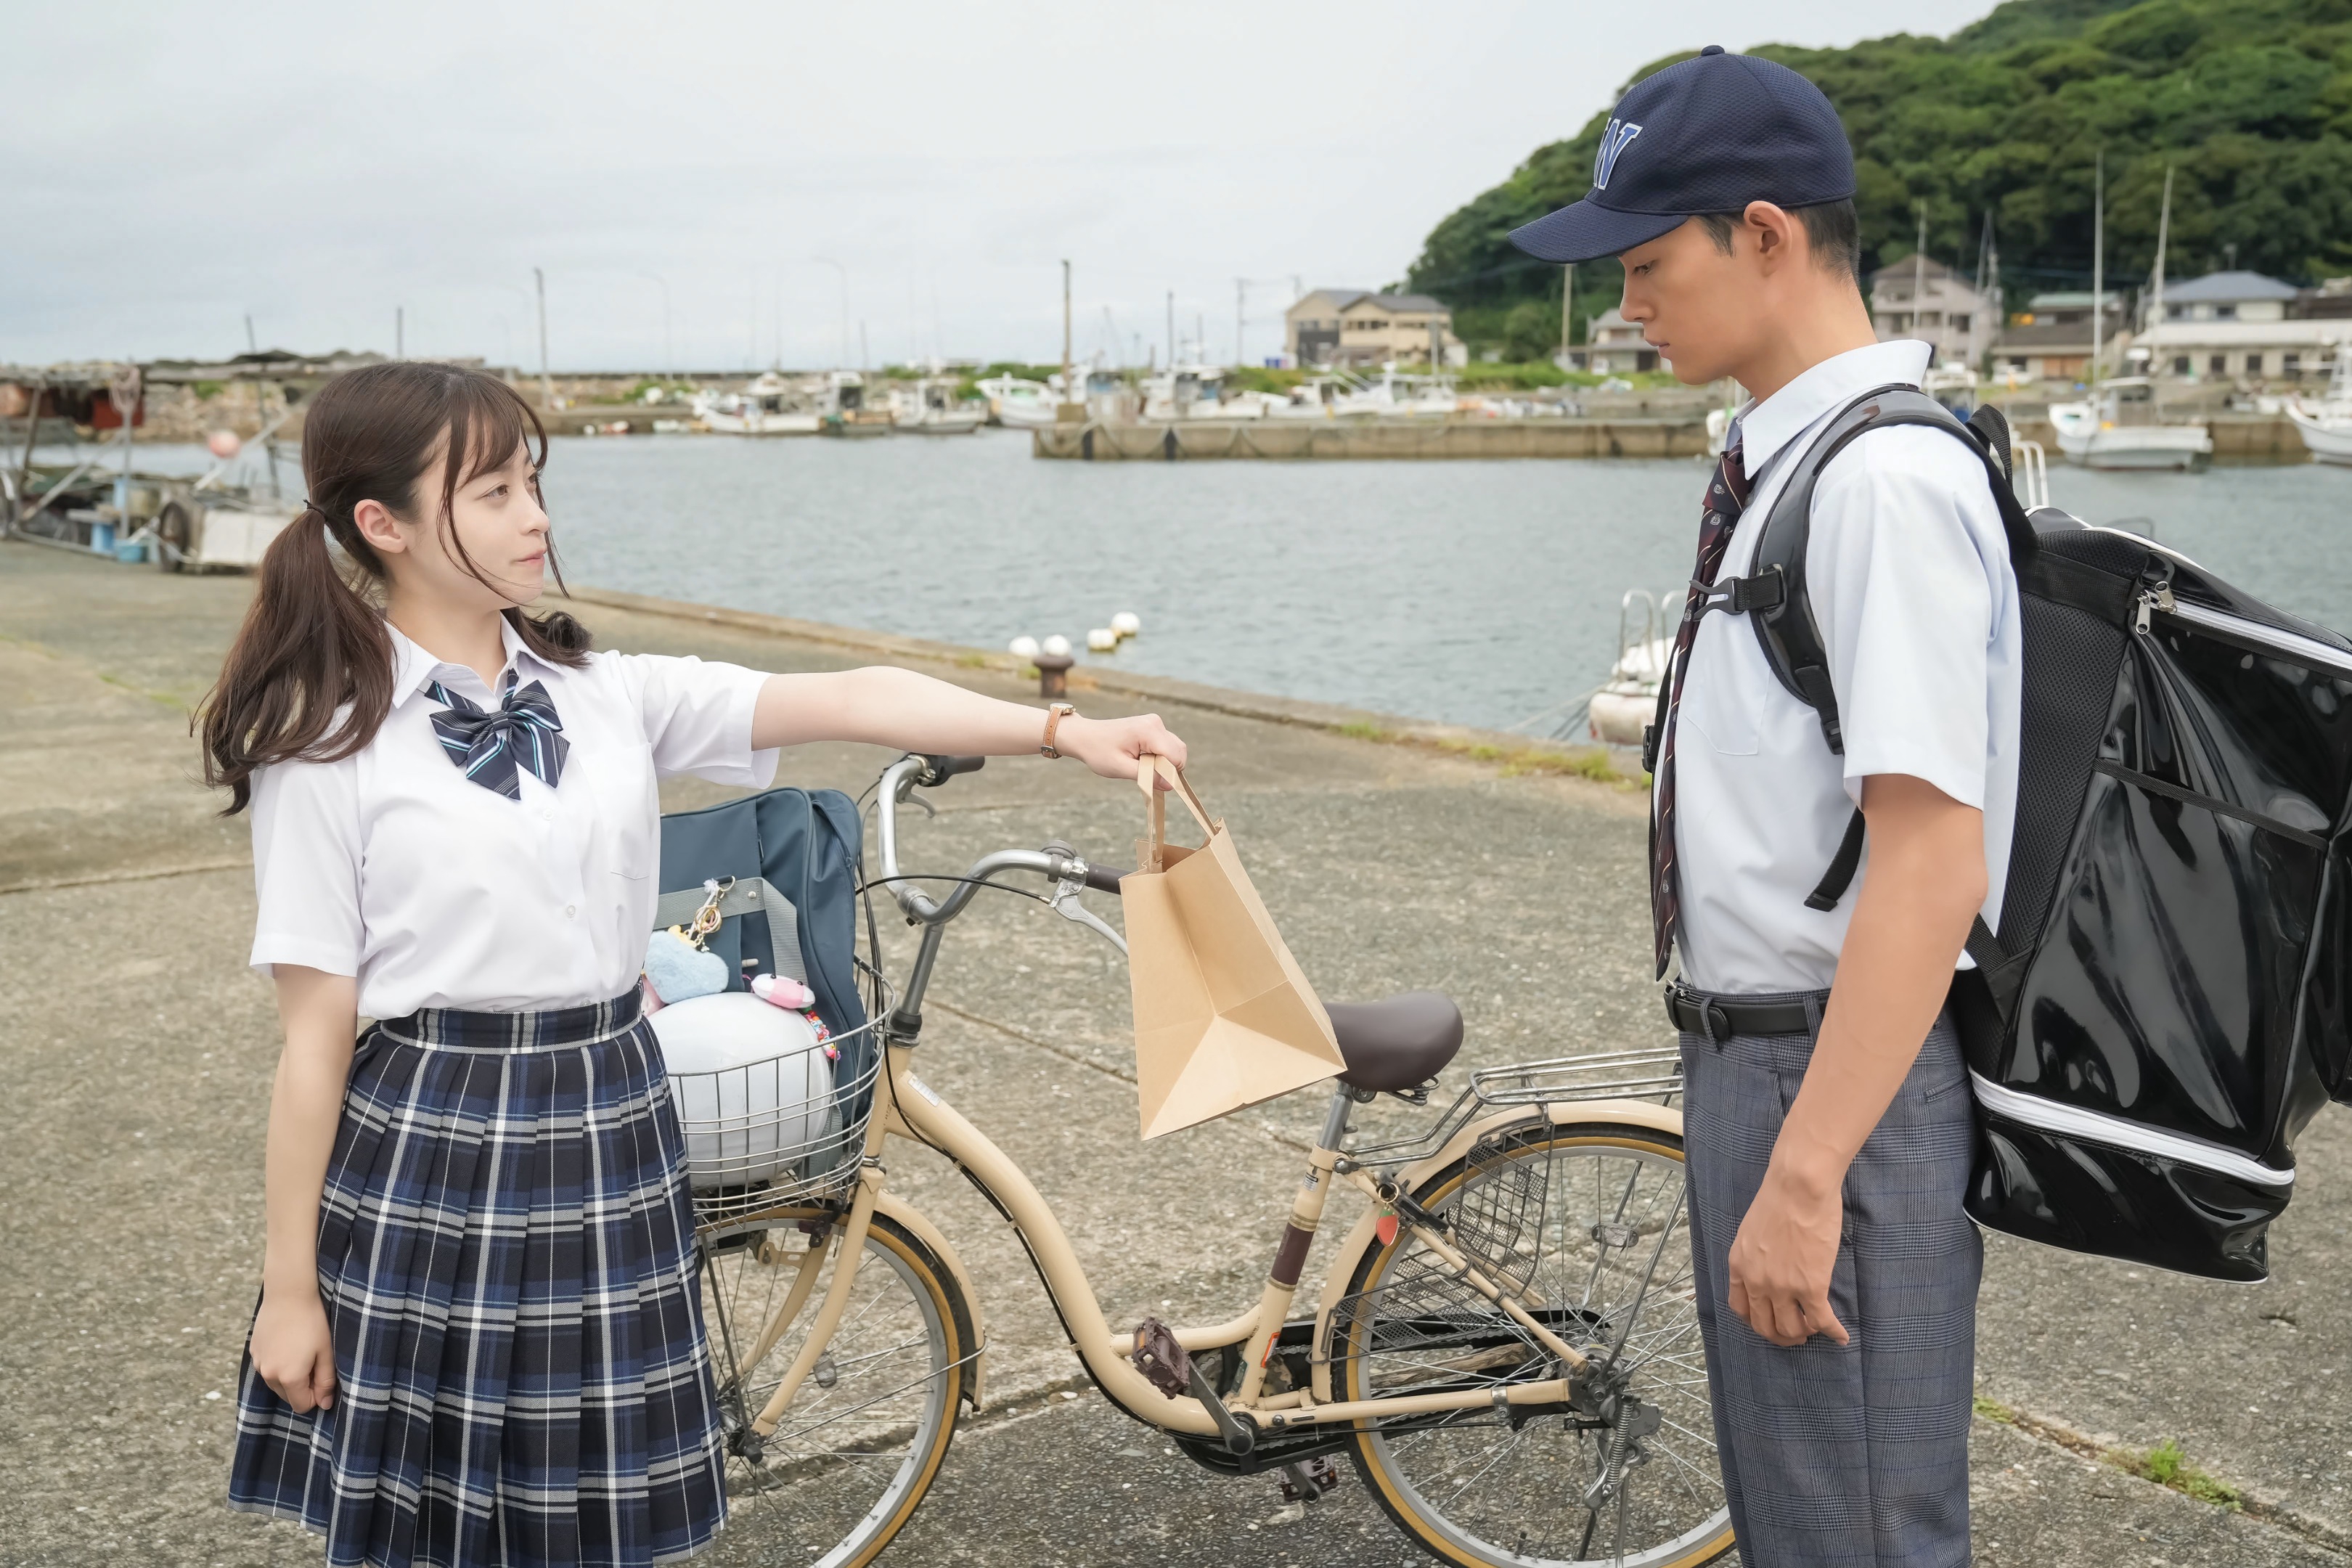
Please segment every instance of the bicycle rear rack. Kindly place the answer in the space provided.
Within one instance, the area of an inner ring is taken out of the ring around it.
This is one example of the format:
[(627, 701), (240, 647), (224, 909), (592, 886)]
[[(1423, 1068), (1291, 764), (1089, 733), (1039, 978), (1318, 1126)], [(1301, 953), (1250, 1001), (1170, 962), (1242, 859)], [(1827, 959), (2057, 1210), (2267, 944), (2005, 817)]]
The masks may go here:
[(1435, 1151), (1462, 1129), (1491, 1110), (1561, 1101), (1637, 1100), (1671, 1105), (1682, 1091), (1679, 1048), (1664, 1047), (1536, 1060), (1477, 1070), (1471, 1073), (1468, 1086), (1423, 1131), (1406, 1137), (1349, 1147), (1345, 1157), (1360, 1164), (1376, 1160), (1393, 1161)]

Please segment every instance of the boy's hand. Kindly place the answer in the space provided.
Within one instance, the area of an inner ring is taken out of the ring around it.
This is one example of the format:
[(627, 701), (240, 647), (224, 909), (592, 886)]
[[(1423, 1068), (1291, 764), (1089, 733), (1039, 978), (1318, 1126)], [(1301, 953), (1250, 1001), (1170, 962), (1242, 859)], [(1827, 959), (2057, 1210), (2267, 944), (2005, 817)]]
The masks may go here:
[(1727, 1293), (1730, 1310), (1771, 1343), (1792, 1348), (1817, 1332), (1842, 1345), (1850, 1336), (1829, 1305), (1828, 1293), (1843, 1229), (1843, 1206), (1840, 1184), (1811, 1184), (1786, 1176), (1778, 1160), (1770, 1167), (1735, 1237), (1728, 1258)]

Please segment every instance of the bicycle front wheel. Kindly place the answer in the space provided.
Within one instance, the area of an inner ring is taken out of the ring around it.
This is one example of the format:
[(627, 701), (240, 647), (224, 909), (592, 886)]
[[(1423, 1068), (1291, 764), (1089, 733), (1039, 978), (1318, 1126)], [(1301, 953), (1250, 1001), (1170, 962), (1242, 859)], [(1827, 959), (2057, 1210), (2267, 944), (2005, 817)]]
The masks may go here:
[[(1577, 1407), (1495, 1406), (1360, 1424), (1349, 1440), (1360, 1474), (1392, 1520), (1442, 1561), (1481, 1568), (1600, 1561), (1636, 1568), (1695, 1568), (1729, 1552), (1734, 1541), (1717, 1464), (1688, 1243), (1681, 1142), (1675, 1136), (1629, 1123), (1553, 1124), (1534, 1119), (1487, 1136), (1460, 1162), (1424, 1181), (1410, 1196), (1444, 1224), (1453, 1245), (1518, 1299), (1529, 1316), (1594, 1363), (1590, 1393)], [(1331, 1350), (1338, 1396), (1348, 1401), (1490, 1387), (1559, 1377), (1565, 1370), (1530, 1332), (1467, 1285), (1406, 1228), (1363, 1257), (1334, 1316)]]
[[(907, 1522), (938, 1473), (951, 1440), (964, 1364), (978, 1350), (953, 1275), (919, 1237), (877, 1214), (842, 1320), (771, 1436), (758, 1436), (751, 1426), (798, 1355), (842, 1258), (836, 1239), (807, 1240), (798, 1226), (774, 1217), (707, 1236), (702, 1298), (729, 1447), (730, 1536), (789, 1552), (789, 1561), (816, 1568), (865, 1568)], [(830, 1249), (807, 1265), (815, 1275), (796, 1291), (809, 1245)]]

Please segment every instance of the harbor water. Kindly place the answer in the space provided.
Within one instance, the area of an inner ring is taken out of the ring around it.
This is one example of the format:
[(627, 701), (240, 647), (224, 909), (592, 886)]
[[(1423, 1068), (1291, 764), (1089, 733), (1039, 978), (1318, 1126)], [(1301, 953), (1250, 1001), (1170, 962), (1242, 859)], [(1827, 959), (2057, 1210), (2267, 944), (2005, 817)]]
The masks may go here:
[[(1688, 574), (1705, 464), (1693, 459), (1098, 465), (1035, 461), (1026, 435), (989, 430), (975, 436), (861, 441), (654, 437), (558, 439), (544, 479), (564, 571), (576, 583), (1002, 649), (1013, 635), (1067, 636), (1088, 662), (1418, 717), (1500, 729), (1538, 717), (1596, 686), (1614, 658), (1621, 597), (1631, 588), (1672, 592)], [(2095, 523), (2126, 521), (2284, 609), (2352, 630), (2352, 473), (2308, 466), (2216, 468), (2197, 476), (2095, 474), (2053, 465), (2053, 501)], [(1114, 655), (1084, 655), (1085, 634), (1123, 610), (1139, 616), (1145, 631)], [(201, 468), (200, 448), (141, 447), (139, 466), (166, 471)], [(280, 458), (289, 495), (299, 496), (299, 466)]]

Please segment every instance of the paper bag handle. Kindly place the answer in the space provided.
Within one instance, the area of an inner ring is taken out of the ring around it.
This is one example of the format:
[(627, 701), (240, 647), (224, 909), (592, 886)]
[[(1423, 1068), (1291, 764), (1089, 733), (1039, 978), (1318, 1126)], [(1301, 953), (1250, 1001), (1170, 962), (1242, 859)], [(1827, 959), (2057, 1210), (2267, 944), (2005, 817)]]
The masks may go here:
[(1148, 834), (1139, 857), (1142, 869), (1156, 870), (1162, 867), (1163, 858), (1160, 852), (1165, 846), (1165, 804), (1162, 792), (1156, 787), (1157, 780), (1164, 777), (1171, 784), (1171, 792), (1180, 796), (1206, 836), (1213, 836), (1215, 829), (1179, 765), (1163, 756), (1147, 752), (1139, 759), (1137, 782), (1147, 801)]

